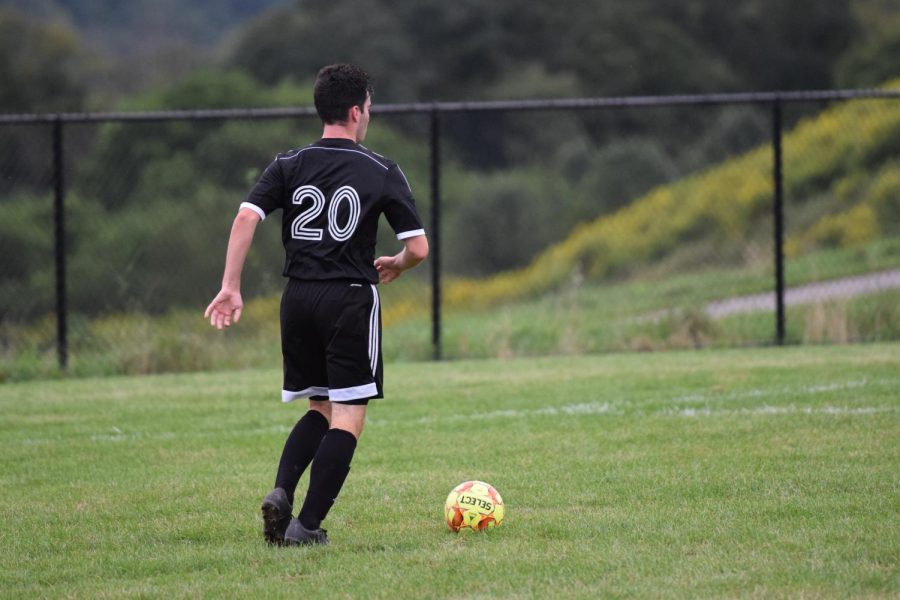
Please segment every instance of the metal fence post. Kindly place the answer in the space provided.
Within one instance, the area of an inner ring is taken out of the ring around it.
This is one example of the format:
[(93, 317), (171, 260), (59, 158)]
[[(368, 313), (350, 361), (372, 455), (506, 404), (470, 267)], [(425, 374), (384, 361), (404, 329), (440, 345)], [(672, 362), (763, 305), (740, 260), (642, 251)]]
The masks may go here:
[(63, 120), (58, 114), (53, 121), (53, 169), (54, 191), (54, 231), (55, 253), (56, 313), (57, 321), (57, 351), (59, 366), (63, 371), (68, 367), (67, 329), (66, 267), (65, 230), (65, 198), (63, 132)]
[[(900, 100), (900, 89), (859, 89), (855, 90), (820, 90), (652, 96), (573, 98), (501, 101), (422, 102), (403, 104), (378, 105), (373, 111), (381, 114), (430, 115), (430, 164), (432, 213), (430, 222), (429, 241), (431, 246), (432, 324), (433, 358), (442, 359), (442, 273), (440, 171), (440, 119), (442, 114), (489, 113), (516, 111), (570, 110), (574, 111), (686, 106), (717, 106), (743, 104), (772, 107), (773, 122), (772, 127), (774, 198), (771, 206), (774, 219), (775, 306), (776, 328), (774, 344), (784, 344), (786, 336), (785, 294), (783, 144), (783, 106), (788, 103), (871, 99)], [(54, 190), (54, 222), (57, 341), (58, 363), (63, 370), (68, 367), (65, 198), (64, 127), (69, 124), (112, 123), (154, 123), (178, 121), (206, 121), (280, 119), (315, 116), (315, 107), (293, 107), (289, 108), (251, 108), (50, 114), (0, 114), (0, 125), (34, 125), (51, 128)]]
[(775, 341), (777, 345), (783, 345), (785, 340), (784, 273), (784, 216), (783, 193), (782, 120), (782, 102), (780, 97), (776, 96), (773, 105), (773, 172), (774, 194), (773, 204), (774, 232), (775, 285), (776, 299), (776, 334)]
[(431, 222), (429, 235), (430, 243), (432, 286), (432, 330), (433, 360), (441, 360), (442, 356), (441, 345), (441, 268), (440, 235), (441, 220), (440, 175), (440, 117), (438, 109), (432, 109), (430, 116), (430, 175), (431, 197)]

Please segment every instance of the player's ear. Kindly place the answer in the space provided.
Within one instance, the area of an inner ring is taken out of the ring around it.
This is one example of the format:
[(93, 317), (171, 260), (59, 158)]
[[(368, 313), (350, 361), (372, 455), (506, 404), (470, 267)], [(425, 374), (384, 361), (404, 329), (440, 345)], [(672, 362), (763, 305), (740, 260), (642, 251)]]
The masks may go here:
[(348, 113), (349, 121), (354, 122), (359, 122), (361, 115), (361, 110), (359, 106), (353, 105)]

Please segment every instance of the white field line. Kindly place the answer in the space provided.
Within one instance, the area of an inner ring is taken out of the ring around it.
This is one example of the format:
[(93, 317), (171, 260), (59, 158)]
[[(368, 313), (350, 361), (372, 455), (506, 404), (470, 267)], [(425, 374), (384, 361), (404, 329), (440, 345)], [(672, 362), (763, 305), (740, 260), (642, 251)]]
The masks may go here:
[(759, 398), (776, 395), (809, 395), (858, 389), (871, 385), (880, 386), (900, 386), (900, 380), (882, 380), (870, 381), (866, 379), (860, 379), (826, 384), (794, 387), (790, 386), (768, 389), (753, 389), (722, 394), (708, 394), (698, 393), (685, 396), (680, 396), (673, 399), (673, 403), (685, 403), (709, 401), (724, 401), (752, 398)]
[[(710, 406), (724, 402), (752, 399), (762, 400), (778, 396), (799, 397), (857, 390), (868, 387), (887, 387), (900, 390), (900, 379), (862, 379), (808, 386), (786, 386), (767, 389), (753, 389), (730, 393), (698, 393), (670, 398), (666, 407), (646, 411), (626, 400), (613, 402), (603, 401), (583, 402), (529, 409), (505, 409), (461, 414), (426, 416), (409, 419), (367, 418), (367, 427), (416, 426), (447, 423), (457, 423), (499, 419), (519, 419), (545, 416), (582, 418), (589, 416), (622, 416), (627, 415), (661, 417), (703, 417), (740, 415), (757, 416), (804, 415), (846, 416), (863, 416), (888, 413), (900, 413), (900, 404), (883, 406), (842, 406), (838, 405), (812, 406), (793, 404), (774, 406), (764, 402), (758, 405), (733, 408)], [(224, 436), (242, 436), (266, 434), (286, 435), (294, 424), (285, 422), (250, 429), (216, 430), (185, 432), (160, 431), (152, 432), (131, 430), (125, 425), (85, 436), (93, 443), (107, 443), (171, 440), (181, 438), (220, 438)], [(23, 439), (21, 443), (28, 445), (43, 445), (77, 440), (80, 436), (76, 434)]]
[(437, 416), (425, 416), (410, 420), (384, 420), (367, 419), (367, 425), (386, 425), (398, 423), (420, 425), (436, 423), (470, 422), (474, 420), (509, 419), (538, 416), (580, 416), (584, 415), (619, 414), (624, 412), (620, 409), (616, 409), (608, 402), (590, 402), (532, 409), (506, 409), (493, 411)]
[(526, 418), (537, 416), (635, 415), (660, 416), (709, 416), (741, 414), (746, 415), (773, 415), (816, 414), (836, 416), (843, 415), (867, 415), (881, 413), (900, 412), (900, 405), (871, 407), (825, 406), (816, 407), (791, 405), (781, 406), (762, 405), (737, 409), (678, 406), (689, 403), (715, 403), (746, 399), (763, 398), (778, 396), (812, 396), (820, 394), (856, 390), (867, 386), (900, 388), (900, 380), (869, 380), (863, 379), (812, 386), (784, 387), (769, 389), (753, 389), (734, 393), (718, 394), (696, 394), (672, 398), (672, 406), (652, 411), (643, 411), (627, 402), (590, 402), (532, 409), (510, 409), (454, 415), (427, 416), (409, 420), (369, 419), (366, 424), (378, 426), (401, 424), (423, 425), (437, 423), (472, 422), (476, 420)]
[[(853, 407), (845, 406), (773, 406), (765, 405), (736, 409), (701, 407), (671, 407), (643, 413), (647, 416), (680, 417), (723, 416), (738, 415), (826, 415), (833, 416), (856, 415), (869, 415), (881, 413), (900, 413), (900, 406)], [(398, 424), (412, 424), (419, 425), (443, 423), (468, 422), (483, 421), (489, 419), (517, 419), (548, 415), (556, 416), (591, 415), (608, 415), (623, 416), (627, 413), (640, 415), (641, 411), (627, 411), (622, 408), (615, 408), (608, 403), (583, 403), (550, 408), (495, 411), (487, 413), (470, 413), (463, 415), (424, 417), (410, 421), (378, 420), (367, 424), (375, 426), (388, 426)]]
[(707, 407), (699, 408), (690, 408), (668, 409), (657, 413), (668, 416), (693, 417), (740, 415), (796, 415), (800, 414), (811, 415), (828, 415), (835, 416), (858, 415), (867, 415), (881, 413), (900, 412), (900, 408), (887, 406), (875, 407), (856, 407), (826, 406), (820, 407), (798, 406), (775, 406), (763, 405), (758, 407), (735, 409), (716, 409)]

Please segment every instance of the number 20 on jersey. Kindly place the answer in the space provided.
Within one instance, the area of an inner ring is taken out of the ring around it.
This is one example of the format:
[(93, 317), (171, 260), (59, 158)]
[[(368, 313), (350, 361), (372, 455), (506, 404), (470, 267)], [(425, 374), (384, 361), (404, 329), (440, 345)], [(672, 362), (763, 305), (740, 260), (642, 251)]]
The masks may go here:
[[(359, 195), (352, 186), (342, 186), (333, 193), (327, 211), (328, 225), (327, 229), (331, 238), (338, 242), (344, 242), (351, 238), (358, 225), (361, 211)], [(302, 211), (292, 222), (291, 232), (294, 239), (314, 241), (321, 241), (323, 237), (323, 229), (307, 226), (318, 218), (325, 209), (325, 196), (321, 190), (315, 186), (305, 185), (296, 189), (291, 200), (296, 205), (302, 205), (308, 201), (312, 203), (309, 207)], [(338, 223), (338, 213), (343, 203), (347, 203), (348, 211), (346, 222), (342, 224)]]

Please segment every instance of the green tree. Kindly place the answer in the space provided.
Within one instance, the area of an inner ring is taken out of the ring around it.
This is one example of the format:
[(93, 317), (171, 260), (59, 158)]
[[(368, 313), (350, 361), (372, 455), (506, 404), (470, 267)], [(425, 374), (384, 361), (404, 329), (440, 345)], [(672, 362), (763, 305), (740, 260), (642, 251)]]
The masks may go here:
[(735, 3), (705, 0), (700, 1), (664, 4), (669, 20), (678, 20), (690, 37), (726, 61), (735, 77), (735, 83), (748, 90), (788, 90), (829, 88), (833, 85), (833, 64), (862, 34), (859, 20), (850, 0), (832, 0), (825, 2), (814, 0), (745, 0)]
[(263, 83), (274, 84), (283, 80), (312, 80), (322, 65), (343, 61), (361, 63), (372, 73), (383, 76), (383, 80), (376, 82), (376, 101), (389, 101), (399, 97), (397, 92), (416, 92), (413, 88), (403, 89), (405, 79), (410, 83), (416, 82), (416, 77), (388, 77), (390, 72), (404, 72), (413, 62), (416, 51), (406, 33), (400, 7), (380, 0), (337, 0), (333, 2), (298, 2), (293, 6), (274, 9), (254, 21), (246, 27), (231, 50), (228, 64), (242, 69)]
[(854, 47), (844, 55), (838, 63), (836, 69), (836, 82), (840, 87), (849, 88), (861, 88), (876, 87), (900, 75), (900, 18), (893, 20), (892, 27), (880, 30), (873, 36), (866, 41)]
[[(79, 191), (111, 208), (124, 206), (131, 202), (136, 191), (143, 190), (145, 198), (149, 190), (181, 189), (188, 190), (205, 181), (217, 181), (218, 185), (240, 188), (247, 186), (247, 170), (236, 169), (236, 165), (255, 165), (260, 168), (278, 151), (291, 148), (307, 138), (298, 127), (311, 127), (316, 119), (289, 122), (261, 121), (243, 123), (214, 120), (204, 121), (168, 121), (160, 123), (110, 123), (102, 127), (95, 148), (81, 166), (75, 184)], [(244, 73), (207, 70), (171, 86), (150, 92), (129, 101), (125, 106), (126, 110), (156, 110), (239, 107), (268, 107), (311, 104), (309, 86), (299, 87), (286, 84), (276, 88), (263, 87)]]
[[(736, 5), (713, 0), (661, 3), (656, 0), (635, 0), (600, 4), (571, 0), (542, 3), (418, 0), (336, 0), (326, 3), (299, 0), (262, 16), (238, 36), (227, 61), (269, 84), (292, 78), (310, 78), (321, 65), (343, 60), (360, 63), (376, 76), (376, 101), (475, 100), (505, 98), (609, 96), (831, 87), (834, 63), (860, 35), (859, 19), (847, 0), (828, 2), (765, 0), (747, 0)], [(503, 115), (472, 115), (454, 120), (445, 137), (467, 165), (488, 170), (518, 164), (532, 154), (521, 149), (538, 146), (556, 125), (509, 126), (522, 121)], [(595, 143), (605, 143), (609, 137), (656, 136), (668, 147), (687, 147), (708, 135), (713, 124), (697, 111), (656, 111), (651, 122), (633, 112), (619, 111), (612, 115), (587, 112), (553, 116), (559, 125), (558, 137), (587, 134)]]
[[(82, 110), (87, 92), (85, 81), (91, 58), (74, 31), (61, 25), (37, 23), (15, 11), (0, 8), (0, 109), (2, 113), (37, 113)], [(0, 202), (4, 201), (15, 187), (29, 188), (34, 191), (46, 189), (50, 181), (48, 160), (51, 138), (49, 127), (37, 125), (0, 126), (0, 168), (4, 176), (0, 178)]]
[(86, 93), (84, 74), (88, 54), (76, 33), (71, 29), (59, 24), (44, 24), (35, 22), (12, 10), (0, 9), (0, 80), (3, 84), (0, 88), (0, 112), (39, 112), (72, 111), (82, 108)]

